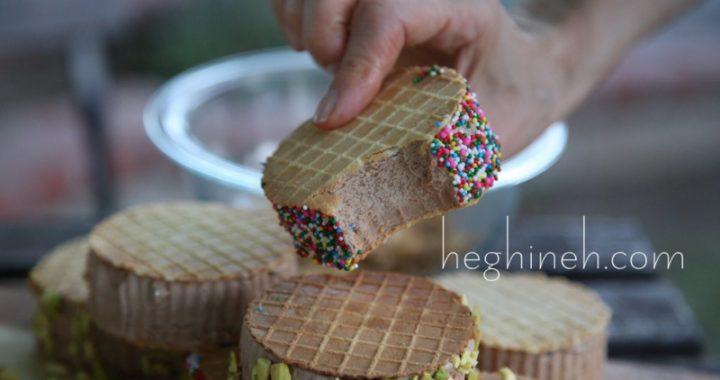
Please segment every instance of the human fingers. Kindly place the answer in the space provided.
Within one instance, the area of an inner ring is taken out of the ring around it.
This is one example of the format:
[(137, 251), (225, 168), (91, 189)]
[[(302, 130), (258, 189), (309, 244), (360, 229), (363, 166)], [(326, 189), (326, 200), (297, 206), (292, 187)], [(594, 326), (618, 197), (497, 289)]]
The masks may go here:
[(282, 24), (283, 31), (289, 43), (294, 49), (299, 51), (304, 49), (301, 38), (303, 17), (302, 13), (304, 8), (304, 0), (279, 0), (282, 17)]
[(332, 129), (343, 125), (362, 111), (377, 93), (384, 78), (391, 70), (405, 43), (405, 35), (401, 19), (391, 2), (373, 1), (359, 2), (353, 12), (349, 37), (343, 56), (330, 88), (318, 107), (314, 119), (316, 126), (325, 129)]
[(341, 59), (348, 36), (348, 29), (352, 12), (358, 0), (305, 0), (303, 15), (302, 45), (320, 65), (334, 72)]

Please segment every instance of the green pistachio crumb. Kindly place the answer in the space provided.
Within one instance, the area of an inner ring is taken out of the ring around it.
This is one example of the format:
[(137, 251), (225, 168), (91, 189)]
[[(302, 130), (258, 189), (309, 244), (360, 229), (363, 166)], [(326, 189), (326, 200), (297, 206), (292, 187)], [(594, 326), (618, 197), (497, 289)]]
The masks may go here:
[(0, 380), (18, 380), (18, 377), (8, 369), (6, 368), (0, 367)]
[(441, 368), (435, 372), (434, 377), (433, 375), (434, 380), (446, 380), (448, 379), (448, 375), (445, 371), (445, 370)]
[(291, 376), (289, 368), (285, 363), (279, 363), (273, 364), (270, 368), (270, 376), (271, 380), (291, 380)]
[(259, 358), (256, 363), (252, 368), (251, 377), (252, 380), (268, 380), (270, 377), (270, 373), (271, 363), (268, 359), (264, 358)]
[(237, 358), (237, 354), (234, 350), (229, 353), (229, 358), (228, 373), (227, 380), (238, 380), (240, 377)]
[(59, 312), (61, 308), (62, 304), (62, 298), (60, 294), (54, 292), (48, 291), (44, 291), (40, 299), (41, 307), (49, 312)]
[(479, 372), (475, 369), (473, 369), (467, 376), (467, 380), (480, 380)]
[(506, 367), (504, 367), (499, 371), (503, 380), (516, 380), (516, 377), (512, 370)]

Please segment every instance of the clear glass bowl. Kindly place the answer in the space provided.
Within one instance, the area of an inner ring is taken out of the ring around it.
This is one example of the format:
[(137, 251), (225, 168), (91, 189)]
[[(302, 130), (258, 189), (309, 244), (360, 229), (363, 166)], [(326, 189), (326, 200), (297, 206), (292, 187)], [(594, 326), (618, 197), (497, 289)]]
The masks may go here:
[[(315, 65), (309, 55), (283, 48), (236, 55), (208, 63), (181, 74), (167, 82), (155, 95), (145, 110), (144, 122), (147, 133), (155, 145), (190, 176), (194, 194), (200, 199), (222, 201), (232, 203), (256, 202), (263, 194), (260, 184), (262, 168), (261, 164), (276, 147), (278, 142), (312, 114), (316, 105), (330, 81), (330, 77)], [(519, 185), (542, 173), (555, 163), (560, 156), (567, 142), (567, 127), (562, 123), (554, 123), (538, 139), (520, 153), (503, 163), (501, 177), (478, 205), (451, 213), (448, 217), (455, 227), (466, 229), (474, 244), (481, 244), (495, 227), (504, 225), (505, 216), (513, 216), (520, 199)]]

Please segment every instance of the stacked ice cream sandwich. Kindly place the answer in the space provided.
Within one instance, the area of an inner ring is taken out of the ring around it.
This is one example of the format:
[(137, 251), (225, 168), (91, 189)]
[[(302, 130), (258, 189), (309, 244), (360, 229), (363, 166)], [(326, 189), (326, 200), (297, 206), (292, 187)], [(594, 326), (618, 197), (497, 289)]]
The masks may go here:
[[(434, 280), (409, 274), (355, 270), (370, 251), (377, 249), (380, 256), (370, 266), (426, 273), (431, 263), (421, 251), (438, 243), (434, 226), (399, 235), (387, 246), (382, 245), (389, 236), (423, 219), (475, 203), (496, 180), (499, 170), (499, 145), (464, 78), (453, 70), (431, 67), (404, 70), (391, 76), (370, 106), (348, 126), (334, 131), (320, 131), (308, 122), (284, 140), (266, 165), (263, 186), (274, 207), (238, 208), (212, 203), (170, 203), (136, 207), (113, 215), (94, 228), (88, 237), (59, 247), (37, 266), (30, 278), (41, 302), (36, 325), (41, 346), (58, 373), (96, 379), (233, 379), (262, 380), (363, 379), (440, 380), (542, 380), (599, 379), (604, 359), (609, 311), (593, 293), (567, 282), (539, 277), (505, 277), (495, 283), (456, 274)], [(324, 265), (324, 272), (303, 270), (299, 276), (295, 252)]]
[(134, 208), (112, 216), (95, 227), (89, 237), (63, 245), (49, 255), (34, 269), (31, 279), (41, 302), (36, 324), (40, 343), (46, 355), (55, 364), (49, 367), (57, 372), (90, 373), (92, 378), (168, 378), (225, 379), (237, 362), (235, 355), (240, 326), (235, 322), (242, 318), (250, 300), (267, 286), (296, 272), (296, 262), (288, 236), (278, 227), (270, 208), (242, 209), (210, 203), (169, 203)]
[(476, 368), (479, 342), (478, 316), (473, 314), (461, 296), (424, 277), (383, 272), (358, 271), (350, 274), (313, 274), (297, 276), (271, 286), (252, 303), (244, 320), (240, 345), (242, 378), (255, 380), (326, 379), (429, 379), (439, 380), (526, 379), (517, 376), (508, 368), (502, 368), (496, 373), (482, 372)]
[[(265, 166), (263, 185), (266, 194), (278, 213), (281, 223), (293, 237), (298, 254), (325, 266), (351, 271), (358, 268), (369, 253), (393, 257), (368, 259), (367, 266), (396, 268), (399, 261), (406, 270), (422, 263), (419, 246), (411, 248), (409, 254), (398, 248), (413, 244), (386, 244), (387, 239), (403, 242), (400, 231), (426, 218), (475, 203), (498, 178), (501, 156), (498, 142), (465, 79), (454, 70), (431, 67), (403, 69), (390, 76), (372, 103), (355, 119), (343, 127), (330, 131), (317, 129), (312, 122), (304, 123), (280, 144)], [(604, 362), (609, 311), (593, 292), (567, 282), (543, 278), (502, 280), (493, 286), (479, 278), (467, 282), (465, 276), (452, 275), (441, 280), (455, 290), (468, 294), (479, 307), (484, 321), (478, 343), (479, 369), (495, 371), (507, 366), (527, 376), (540, 379), (598, 379)], [(369, 356), (373, 364), (354, 374), (347, 366), (355, 352), (356, 339), (342, 343), (343, 350), (329, 349), (345, 359), (325, 369), (333, 355), (318, 350), (310, 359), (296, 357), (308, 347), (297, 343), (305, 337), (272, 324), (295, 323), (285, 315), (263, 315), (251, 310), (246, 321), (250, 334), (243, 334), (243, 347), (262, 351), (260, 355), (288, 364), (303, 377), (392, 377), (435, 376), (431, 364), (420, 371), (406, 371), (408, 356), (395, 363), (401, 371), (375, 372), (377, 363), (384, 361), (385, 341), (380, 342), (376, 356)], [(284, 346), (272, 337), (276, 327), (289, 334)], [(411, 243), (423, 242), (426, 237), (405, 233)], [(244, 356), (243, 367), (254, 365), (258, 358)], [(326, 344), (325, 340), (314, 343), (321, 348)], [(253, 336), (258, 342), (246, 341), (248, 335)], [(264, 326), (265, 317), (274, 322)], [(282, 311), (295, 308), (284, 304)], [(425, 248), (431, 245), (428, 241), (420, 244)], [(453, 318), (449, 308), (445, 317)], [(281, 300), (285, 295), (273, 294)]]
[(389, 273), (361, 271), (345, 275), (313, 274), (291, 278), (269, 288), (252, 303), (244, 320), (240, 349), (243, 379), (273, 379), (391, 378), (421, 376), (437, 379), (465, 376), (473, 372), (477, 357), (477, 333), (476, 320), (459, 295), (447, 290), (425, 278)]

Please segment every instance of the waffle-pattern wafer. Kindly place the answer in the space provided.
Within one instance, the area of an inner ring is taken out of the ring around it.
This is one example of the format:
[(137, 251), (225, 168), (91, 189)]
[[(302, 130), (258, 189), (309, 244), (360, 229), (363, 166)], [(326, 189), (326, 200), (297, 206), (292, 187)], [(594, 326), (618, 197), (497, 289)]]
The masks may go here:
[(585, 379), (600, 379), (605, 358), (606, 332), (610, 317), (610, 311), (596, 294), (586, 288), (563, 279), (550, 278), (540, 275), (520, 275), (502, 274), (498, 281), (485, 281), (481, 275), (470, 273), (454, 273), (441, 276), (437, 279), (440, 283), (467, 296), (470, 305), (478, 307), (482, 322), (480, 326), (480, 348), (479, 367), (486, 370), (495, 370), (505, 365), (519, 373), (540, 379), (572, 379), (581, 377)]
[(454, 110), (465, 92), (467, 84), (463, 77), (449, 69), (435, 80), (429, 80), (410, 85), (419, 74), (415, 69), (402, 72), (396, 79), (388, 80), (389, 84), (360, 116), (346, 126), (328, 132), (319, 130), (310, 121), (304, 124), (283, 141), (277, 151), (266, 163), (266, 193), (273, 202), (286, 205), (306, 204), (309, 196), (328, 183), (340, 173), (370, 156), (416, 141), (430, 142), (437, 131), (436, 122), (440, 122)]
[(499, 146), (464, 78), (452, 69), (407, 69), (388, 79), (375, 99), (357, 118), (341, 128), (322, 132), (310, 122), (303, 124), (281, 143), (265, 166), (263, 181), (264, 190), (280, 215), (281, 222), (293, 236), (299, 253), (313, 256), (321, 263), (343, 269), (354, 269), (367, 253), (376, 248), (393, 232), (417, 221), (451, 209), (475, 203), (486, 188), (492, 186), (499, 170)]
[(138, 345), (151, 348), (184, 350), (213, 349), (218, 345), (235, 343), (239, 335), (238, 320), (242, 318), (248, 303), (267, 286), (279, 279), (296, 273), (297, 263), (289, 238), (278, 225), (270, 208), (236, 208), (214, 203), (183, 202), (141, 206), (116, 214), (100, 224), (91, 233), (88, 279), (90, 288), (89, 310), (98, 327), (110, 334)]
[(60, 295), (65, 299), (77, 303), (84, 303), (87, 299), (88, 292), (87, 285), (83, 278), (86, 266), (88, 247), (87, 237), (79, 237), (62, 244), (55, 248), (40, 261), (33, 269), (30, 274), (31, 284), (39, 291), (49, 290)]
[(90, 248), (97, 256), (117, 267), (131, 271), (136, 274), (171, 281), (210, 281), (254, 276), (258, 270), (265, 270), (283, 260), (287, 260), (287, 253), (291, 251), (291, 244), (285, 233), (278, 227), (274, 215), (267, 209), (241, 209), (215, 203), (191, 203), (187, 202), (151, 205), (138, 207), (115, 215), (95, 228), (90, 235)]
[[(406, 376), (432, 372), (448, 362), (452, 356), (461, 354), (473, 337), (474, 322), (468, 307), (462, 304), (460, 297), (427, 279), (413, 276), (378, 272), (359, 271), (346, 275), (315, 274), (295, 277), (271, 287), (250, 305), (244, 324), (252, 338), (281, 361), (294, 367), (329, 376), (374, 378)], [(248, 360), (243, 358), (243, 371)], [(241, 347), (241, 356), (246, 354)]]

